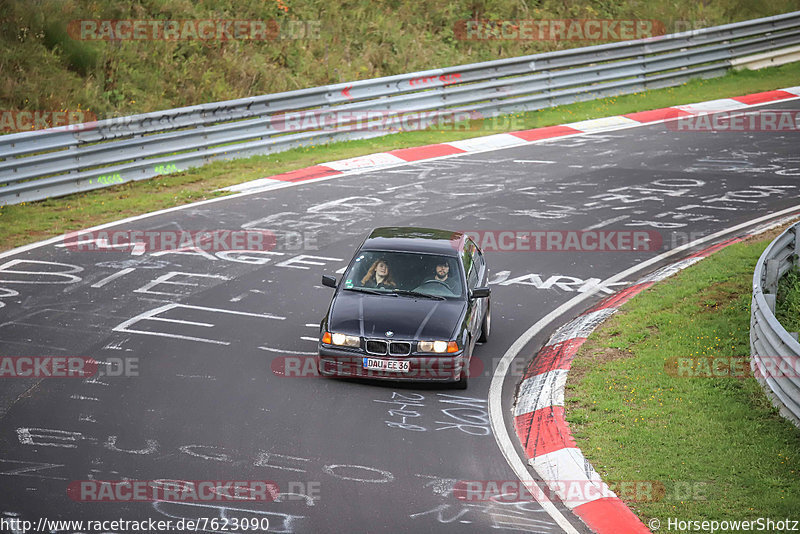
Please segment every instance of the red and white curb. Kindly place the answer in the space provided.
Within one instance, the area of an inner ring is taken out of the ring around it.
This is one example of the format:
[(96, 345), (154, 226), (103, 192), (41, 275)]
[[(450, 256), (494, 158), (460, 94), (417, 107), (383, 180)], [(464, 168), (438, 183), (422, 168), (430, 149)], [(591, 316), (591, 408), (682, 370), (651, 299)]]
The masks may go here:
[(670, 120), (689, 115), (700, 115), (725, 111), (733, 111), (770, 102), (796, 98), (800, 95), (800, 86), (711, 101), (581, 121), (555, 126), (492, 135), (418, 147), (394, 150), (324, 163), (227, 187), (222, 190), (237, 192), (256, 192), (282, 186), (288, 182), (295, 183), (341, 175), (354, 171), (376, 170), (402, 164), (475, 152), (480, 152), (524, 145), (548, 139), (614, 130)]
[[(620, 306), (644, 290), (725, 247), (784, 223), (786, 218), (756, 229), (745, 235), (728, 239), (710, 246), (683, 259), (665, 266), (639, 279), (632, 285), (606, 298), (576, 318), (557, 329), (528, 365), (519, 387), (514, 407), (514, 426), (529, 464), (548, 486), (576, 516), (580, 517), (593, 532), (600, 534), (650, 533), (650, 531), (618, 496), (610, 490), (575, 443), (564, 414), (564, 388), (572, 359), (593, 330), (617, 311)], [(569, 492), (570, 485), (564, 485), (563, 481), (579, 481), (583, 489), (578, 496)]]

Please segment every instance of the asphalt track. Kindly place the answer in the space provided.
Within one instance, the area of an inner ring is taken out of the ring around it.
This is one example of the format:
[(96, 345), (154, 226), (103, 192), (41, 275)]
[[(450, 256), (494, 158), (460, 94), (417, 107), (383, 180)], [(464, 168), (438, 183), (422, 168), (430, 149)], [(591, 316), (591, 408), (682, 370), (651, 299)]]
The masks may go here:
[[(28, 519), (169, 519), (211, 517), (269, 518), (271, 532), (561, 532), (536, 502), (510, 504), (458, 500), (451, 490), (458, 480), (517, 480), (491, 433), (487, 411), (487, 394), (494, 364), (529, 326), (594, 283), (695, 238), (798, 204), (800, 167), (797, 132), (677, 132), (656, 124), (406, 165), (282, 188), (177, 210), (124, 225), (127, 230), (263, 229), (309, 239), (303, 246), (280, 239), (274, 254), (219, 257), (194, 253), (83, 252), (47, 244), (0, 260), (0, 356), (90, 356), (100, 361), (136, 363), (135, 376), (106, 376), (89, 379), (3, 379), (0, 436), (0, 517)], [(437, 227), (459, 230), (654, 230), (661, 233), (665, 246), (648, 252), (487, 252), (492, 277), (493, 337), (475, 351), (484, 371), (472, 377), (468, 391), (275, 374), (276, 358), (314, 354), (319, 323), (333, 291), (320, 285), (320, 275), (341, 269), (371, 227), (391, 225)], [(84, 503), (69, 499), (66, 489), (71, 480), (270, 480), (285, 493), (274, 503)], [(552, 331), (536, 336), (518, 358), (524, 363)], [(504, 391), (513, 392), (522, 365), (511, 371)], [(765, 105), (760, 109), (794, 109), (795, 101)], [(578, 531), (587, 532), (580, 521), (558, 505)], [(623, 284), (589, 298), (587, 306)], [(508, 414), (512, 398), (502, 399)]]

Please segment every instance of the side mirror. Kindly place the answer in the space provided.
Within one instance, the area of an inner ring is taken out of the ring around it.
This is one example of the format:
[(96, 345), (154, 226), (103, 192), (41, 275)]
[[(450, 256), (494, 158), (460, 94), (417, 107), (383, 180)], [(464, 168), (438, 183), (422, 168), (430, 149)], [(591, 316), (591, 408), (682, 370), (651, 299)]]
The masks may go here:
[(326, 275), (322, 275), (322, 283), (323, 285), (328, 287), (335, 288), (337, 287), (337, 281), (335, 277)]
[(471, 291), (470, 298), (485, 298), (490, 296), (491, 291), (489, 287), (477, 287)]

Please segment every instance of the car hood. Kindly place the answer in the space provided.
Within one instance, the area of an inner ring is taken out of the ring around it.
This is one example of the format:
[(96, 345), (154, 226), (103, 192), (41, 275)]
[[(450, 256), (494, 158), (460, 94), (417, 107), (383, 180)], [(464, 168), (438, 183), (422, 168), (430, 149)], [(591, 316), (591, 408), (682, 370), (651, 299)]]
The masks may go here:
[(402, 340), (449, 340), (458, 325), (463, 319), (466, 303), (459, 300), (439, 300), (401, 296), (396, 297), (365, 294), (357, 292), (341, 291), (335, 299), (328, 318), (328, 329), (332, 331), (368, 337), (385, 338), (387, 330), (394, 332), (393, 339)]

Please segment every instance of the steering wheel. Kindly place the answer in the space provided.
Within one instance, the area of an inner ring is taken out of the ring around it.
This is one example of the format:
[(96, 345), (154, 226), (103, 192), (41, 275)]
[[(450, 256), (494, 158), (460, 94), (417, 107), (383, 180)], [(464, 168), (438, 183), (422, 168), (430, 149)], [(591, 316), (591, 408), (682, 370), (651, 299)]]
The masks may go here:
[(443, 281), (434, 279), (424, 281), (421, 285), (420, 283), (420, 287), (425, 285), (432, 284), (440, 284), (446, 288), (450, 293), (453, 293), (453, 291), (447, 283)]

